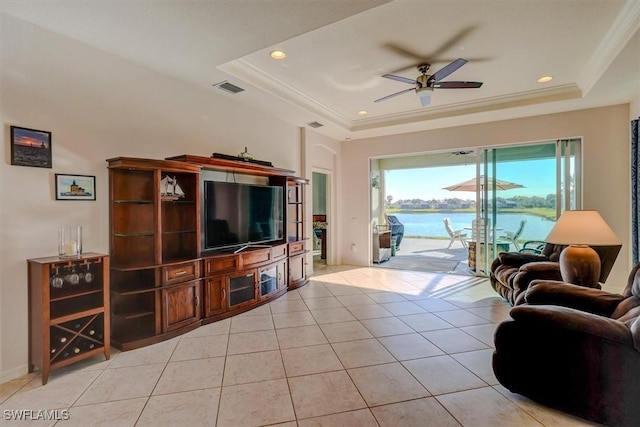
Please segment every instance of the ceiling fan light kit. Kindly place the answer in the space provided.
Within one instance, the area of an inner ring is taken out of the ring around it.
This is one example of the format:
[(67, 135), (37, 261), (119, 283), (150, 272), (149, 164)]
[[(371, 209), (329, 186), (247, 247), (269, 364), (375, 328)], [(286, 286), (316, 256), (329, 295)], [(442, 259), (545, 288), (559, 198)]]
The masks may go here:
[[(445, 78), (467, 63), (467, 60), (459, 58), (436, 72), (432, 75), (427, 74), (431, 64), (421, 64), (417, 66), (418, 70), (421, 74), (414, 80), (400, 76), (385, 73), (382, 77), (408, 84), (414, 85), (416, 93), (420, 99), (422, 106), (429, 106), (431, 99), (431, 95), (434, 89), (461, 89), (478, 88), (482, 86), (483, 82), (463, 81), (454, 81), (440, 82)], [(377, 99), (373, 102), (380, 102), (388, 99), (411, 91), (413, 89), (405, 89), (405, 90)]]
[(421, 88), (416, 88), (416, 92), (418, 95), (420, 99), (422, 106), (426, 106), (430, 105), (431, 101), (431, 96), (433, 92), (434, 88), (432, 87), (423, 87)]

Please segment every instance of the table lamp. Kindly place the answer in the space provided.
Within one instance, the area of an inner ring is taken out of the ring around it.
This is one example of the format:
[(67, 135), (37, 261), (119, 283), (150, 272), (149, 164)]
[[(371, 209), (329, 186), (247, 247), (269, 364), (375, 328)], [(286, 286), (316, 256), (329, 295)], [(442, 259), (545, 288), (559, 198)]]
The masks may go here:
[(562, 278), (565, 282), (590, 287), (597, 287), (601, 269), (601, 261), (596, 251), (589, 246), (619, 245), (620, 241), (612, 230), (596, 210), (570, 210), (564, 211), (546, 238), (546, 242), (554, 244), (569, 245), (560, 253), (559, 262)]

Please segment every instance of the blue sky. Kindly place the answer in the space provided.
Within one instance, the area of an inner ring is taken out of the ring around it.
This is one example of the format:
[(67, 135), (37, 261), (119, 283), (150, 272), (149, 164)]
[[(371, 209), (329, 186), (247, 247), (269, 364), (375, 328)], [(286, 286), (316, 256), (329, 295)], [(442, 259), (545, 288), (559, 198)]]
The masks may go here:
[[(475, 200), (475, 194), (471, 192), (454, 192), (442, 189), (444, 187), (468, 180), (475, 176), (476, 168), (475, 164), (466, 165), (386, 171), (386, 195), (393, 195), (393, 200), (410, 199), (420, 199), (424, 200), (454, 198)], [(499, 163), (497, 167), (497, 178), (524, 185), (525, 187), (498, 192), (500, 197), (508, 198), (517, 195), (546, 197), (547, 194), (555, 193), (555, 159), (543, 159), (515, 162)]]

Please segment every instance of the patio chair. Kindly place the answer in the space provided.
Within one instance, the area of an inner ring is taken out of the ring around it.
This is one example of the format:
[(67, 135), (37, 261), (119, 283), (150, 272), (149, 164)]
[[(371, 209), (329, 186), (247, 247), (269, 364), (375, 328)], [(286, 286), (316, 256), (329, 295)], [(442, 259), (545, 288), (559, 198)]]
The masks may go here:
[(523, 253), (529, 253), (538, 255), (543, 254), (543, 251), (546, 245), (546, 242), (542, 241), (528, 241), (526, 242), (525, 242), (521, 249), (518, 250), (518, 252)]
[(466, 233), (463, 232), (463, 230), (453, 230), (450, 219), (448, 218), (444, 218), (443, 221), (445, 225), (445, 228), (451, 239), (448, 247), (449, 249), (455, 240), (459, 240), (462, 244), (464, 248), (468, 247), (466, 240)]
[(525, 226), (527, 221), (526, 219), (522, 219), (518, 228), (515, 232), (510, 231), (506, 231), (501, 235), (497, 238), (505, 240), (513, 244), (517, 252), (521, 250), (520, 246), (517, 241), (517, 240), (521, 235)]
[(477, 218), (472, 220), (471, 230), (472, 234), (471, 239), (473, 241), (484, 241), (484, 231), (485, 223), (488, 225), (487, 230), (487, 236), (490, 242), (492, 239), (492, 234), (491, 219), (481, 219), (479, 223), (480, 225), (478, 228), (478, 222)]

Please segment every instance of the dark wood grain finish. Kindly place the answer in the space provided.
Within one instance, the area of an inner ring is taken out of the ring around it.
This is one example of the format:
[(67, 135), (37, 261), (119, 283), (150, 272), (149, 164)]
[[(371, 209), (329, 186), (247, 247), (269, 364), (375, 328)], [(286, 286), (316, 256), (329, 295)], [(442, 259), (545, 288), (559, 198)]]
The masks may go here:
[[(201, 292), (200, 223), (199, 166), (183, 162), (123, 157), (109, 159), (110, 187), (110, 251), (114, 273), (111, 282), (114, 345), (121, 349), (130, 349), (169, 338), (199, 325), (202, 309), (199, 301)], [(166, 176), (176, 180), (184, 195), (180, 197), (161, 194), (161, 181)]]
[(256, 164), (254, 163), (222, 159), (184, 154), (165, 158), (168, 160), (175, 160), (190, 163), (206, 169), (225, 171), (260, 176), (292, 176), (296, 173), (291, 170), (283, 169)]
[[(111, 287), (113, 344), (123, 350), (137, 348), (177, 336), (200, 325), (241, 313), (283, 295), (287, 290), (306, 284), (305, 187), (309, 180), (295, 177), (293, 171), (244, 162), (187, 155), (181, 155), (162, 160), (121, 157), (109, 159), (110, 187), (110, 251), (112, 263)], [(238, 253), (211, 251), (205, 254), (201, 252), (201, 184), (199, 174), (201, 169), (231, 172), (268, 178), (269, 185), (280, 186), (286, 196), (283, 201), (285, 228), (285, 238), (267, 247), (248, 248)], [(176, 179), (184, 193), (184, 197), (167, 197), (160, 194), (161, 181), (166, 176)]]
[(199, 320), (201, 311), (200, 304), (200, 292), (201, 282), (198, 280), (164, 288), (162, 289), (163, 305), (163, 332), (173, 331), (189, 325)]

